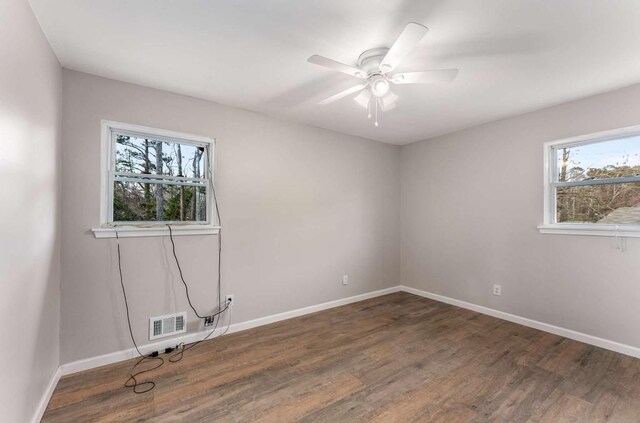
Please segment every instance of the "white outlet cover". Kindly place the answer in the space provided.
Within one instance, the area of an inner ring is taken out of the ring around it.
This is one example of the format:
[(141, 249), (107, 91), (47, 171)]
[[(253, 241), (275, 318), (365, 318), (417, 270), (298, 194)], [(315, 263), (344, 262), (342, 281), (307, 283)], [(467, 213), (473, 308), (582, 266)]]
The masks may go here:
[(226, 295), (225, 300), (227, 303), (230, 299), (231, 300), (231, 304), (230, 307), (234, 307), (233, 306), (235, 302), (235, 299), (233, 294), (228, 294), (230, 295)]
[(349, 280), (348, 275), (343, 275), (342, 279), (342, 283), (343, 285), (347, 285), (349, 282)]

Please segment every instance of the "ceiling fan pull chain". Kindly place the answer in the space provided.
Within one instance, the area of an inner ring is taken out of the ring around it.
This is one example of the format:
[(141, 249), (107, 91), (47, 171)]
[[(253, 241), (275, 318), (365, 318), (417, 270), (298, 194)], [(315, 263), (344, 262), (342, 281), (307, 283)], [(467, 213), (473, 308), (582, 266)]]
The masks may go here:
[(376, 97), (375, 104), (375, 126), (377, 127), (379, 125), (378, 122), (378, 100)]
[(372, 95), (369, 99), (368, 104), (368, 114), (367, 118), (370, 119), (371, 119), (372, 116), (371, 111), (371, 103), (373, 99), (373, 97)]

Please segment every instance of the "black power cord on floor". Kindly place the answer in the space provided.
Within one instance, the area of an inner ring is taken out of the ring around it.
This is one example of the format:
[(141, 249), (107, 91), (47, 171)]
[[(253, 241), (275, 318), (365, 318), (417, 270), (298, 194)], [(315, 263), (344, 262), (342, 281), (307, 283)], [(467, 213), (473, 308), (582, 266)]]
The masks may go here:
[(220, 314), (229, 309), (229, 317), (227, 325), (225, 329), (218, 337), (225, 335), (229, 329), (231, 322), (231, 315), (230, 304), (228, 304), (218, 312), (213, 329), (202, 339), (186, 346), (182, 342), (179, 346), (180, 349), (169, 358), (170, 363), (175, 363), (183, 359), (183, 354), (187, 351), (195, 347), (201, 343), (209, 339), (209, 338), (217, 329), (220, 319)]
[[(142, 354), (135, 340), (132, 329), (131, 324), (129, 308), (126, 292), (123, 279), (123, 275), (121, 261), (121, 251), (119, 235), (116, 227), (115, 231), (117, 243), (117, 252), (119, 276), (124, 299), (127, 320), (130, 337), (138, 354), (141, 358), (134, 364), (129, 373), (129, 379), (125, 382), (124, 386), (128, 388), (133, 388), (133, 392), (137, 394), (149, 392), (155, 387), (155, 382), (149, 381), (140, 382), (136, 379), (141, 374), (146, 373), (161, 367), (164, 363), (164, 359), (158, 356), (146, 355)], [(135, 369), (147, 360), (160, 362), (156, 366), (135, 372)], [(145, 386), (148, 388), (139, 388)]]
[[(128, 327), (131, 339), (138, 354), (141, 358), (134, 364), (129, 373), (129, 378), (125, 383), (125, 387), (132, 388), (134, 393), (145, 393), (151, 391), (155, 386), (155, 382), (151, 381), (138, 382), (137, 377), (140, 375), (157, 369), (164, 364), (164, 359), (158, 356), (158, 353), (145, 355), (140, 352), (134, 337), (131, 325), (128, 301), (124, 284), (121, 261), (121, 252), (119, 236), (117, 231), (117, 227), (114, 227), (117, 243), (118, 270), (125, 304)], [(214, 334), (218, 327), (222, 313), (229, 309), (231, 303), (225, 302), (224, 307), (221, 303), (221, 267), (222, 245), (222, 232), (220, 227), (218, 234), (218, 254), (217, 285), (218, 311), (208, 316), (201, 316), (197, 311), (193, 305), (190, 298), (188, 286), (184, 278), (181, 266), (176, 252), (175, 243), (171, 226), (167, 224), (172, 245), (172, 252), (178, 268), (181, 280), (184, 285), (187, 298), (189, 305), (197, 317), (201, 319), (212, 318), (215, 322), (213, 329), (202, 339), (187, 346), (181, 343), (179, 347), (179, 351), (175, 352), (168, 360), (173, 363), (181, 360), (185, 352), (207, 340)], [(213, 196), (218, 224), (221, 228), (221, 222), (215, 187), (211, 181), (211, 188)], [(156, 366), (135, 372), (135, 369), (147, 360), (160, 362)], [(231, 313), (230, 311), (227, 326), (223, 332), (219, 336), (226, 334), (231, 324)], [(166, 353), (173, 352), (169, 349), (165, 349)], [(142, 386), (148, 386), (144, 389), (138, 389)]]

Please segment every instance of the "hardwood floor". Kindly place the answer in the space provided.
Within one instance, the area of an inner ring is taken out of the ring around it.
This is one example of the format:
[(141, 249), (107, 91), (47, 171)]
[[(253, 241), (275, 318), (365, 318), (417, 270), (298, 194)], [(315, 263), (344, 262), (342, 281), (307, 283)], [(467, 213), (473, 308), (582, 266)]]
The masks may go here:
[(111, 365), (62, 378), (43, 417), (45, 422), (341, 422), (640, 422), (640, 360), (470, 311), (405, 293), (397, 293), (229, 335), (204, 343), (187, 352), (183, 360), (175, 364), (167, 363), (149, 375), (157, 384), (153, 392), (137, 395), (122, 387), (133, 361)]

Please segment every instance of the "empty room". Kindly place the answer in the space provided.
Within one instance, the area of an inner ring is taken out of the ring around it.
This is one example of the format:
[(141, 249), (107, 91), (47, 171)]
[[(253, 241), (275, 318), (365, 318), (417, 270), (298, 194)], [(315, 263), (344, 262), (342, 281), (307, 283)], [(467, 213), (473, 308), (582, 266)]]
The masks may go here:
[(0, 262), (1, 286), (0, 419), (1, 423), (246, 422), (639, 423), (640, 415), (640, 1), (636, 0), (321, 0), (1, 0), (0, 5)]

